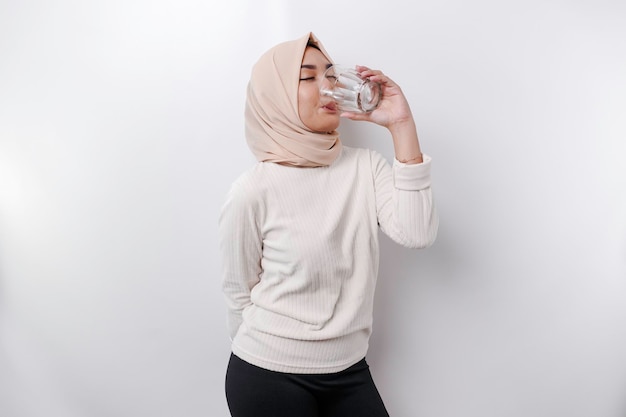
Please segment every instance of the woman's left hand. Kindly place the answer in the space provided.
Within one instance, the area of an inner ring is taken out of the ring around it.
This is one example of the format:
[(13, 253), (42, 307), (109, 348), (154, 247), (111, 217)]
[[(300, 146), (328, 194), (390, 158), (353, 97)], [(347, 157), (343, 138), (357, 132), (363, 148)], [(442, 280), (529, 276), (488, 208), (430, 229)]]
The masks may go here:
[(382, 98), (380, 104), (374, 111), (367, 113), (345, 112), (340, 115), (351, 120), (362, 121), (369, 121), (388, 128), (392, 128), (395, 125), (413, 121), (413, 117), (408, 102), (401, 89), (394, 81), (378, 70), (372, 70), (364, 66), (356, 66), (356, 69), (362, 79), (368, 79), (373, 82), (377, 82), (381, 84), (382, 88)]

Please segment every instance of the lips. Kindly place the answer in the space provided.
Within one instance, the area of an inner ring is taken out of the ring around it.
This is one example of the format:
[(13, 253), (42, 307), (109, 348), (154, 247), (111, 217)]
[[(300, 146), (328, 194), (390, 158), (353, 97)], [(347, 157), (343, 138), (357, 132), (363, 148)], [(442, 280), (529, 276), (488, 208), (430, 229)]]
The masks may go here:
[(332, 102), (325, 104), (322, 108), (326, 110), (334, 112), (338, 110), (337, 109), (336, 103)]

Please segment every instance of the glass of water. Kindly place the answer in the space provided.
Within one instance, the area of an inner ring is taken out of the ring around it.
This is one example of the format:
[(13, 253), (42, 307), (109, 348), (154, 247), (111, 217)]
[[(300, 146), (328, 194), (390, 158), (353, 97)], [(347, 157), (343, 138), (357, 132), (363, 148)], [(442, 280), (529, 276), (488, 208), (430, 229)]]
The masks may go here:
[(367, 113), (373, 111), (379, 104), (382, 97), (382, 88), (380, 84), (360, 77), (356, 69), (335, 65), (327, 69), (320, 85), (320, 95), (330, 97), (337, 103), (337, 107), (342, 111)]

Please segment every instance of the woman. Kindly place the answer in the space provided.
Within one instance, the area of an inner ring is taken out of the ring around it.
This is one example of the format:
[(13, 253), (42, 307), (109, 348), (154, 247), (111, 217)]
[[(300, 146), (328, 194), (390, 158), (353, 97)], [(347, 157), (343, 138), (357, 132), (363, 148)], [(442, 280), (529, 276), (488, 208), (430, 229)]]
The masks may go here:
[[(319, 84), (332, 61), (317, 38), (311, 32), (302, 38), (277, 45), (264, 54), (254, 66), (248, 88), (245, 117), (247, 142), (259, 162), (233, 184), (220, 215), (220, 244), (223, 262), (223, 289), (227, 300), (232, 351), (226, 377), (226, 394), (232, 417), (309, 417), (389, 416), (371, 377), (365, 358), (372, 326), (373, 299), (378, 269), (378, 227), (402, 246), (417, 248), (427, 247), (435, 240), (438, 223), (430, 186), (430, 158), (422, 154), (410, 108), (399, 86), (381, 72), (358, 66), (360, 76), (382, 84), (383, 97), (378, 108), (369, 114), (341, 113), (333, 101), (319, 94)], [(392, 168), (381, 155), (371, 150), (342, 146), (337, 131), (341, 116), (355, 120), (369, 121), (388, 128), (393, 139), (395, 160)]]

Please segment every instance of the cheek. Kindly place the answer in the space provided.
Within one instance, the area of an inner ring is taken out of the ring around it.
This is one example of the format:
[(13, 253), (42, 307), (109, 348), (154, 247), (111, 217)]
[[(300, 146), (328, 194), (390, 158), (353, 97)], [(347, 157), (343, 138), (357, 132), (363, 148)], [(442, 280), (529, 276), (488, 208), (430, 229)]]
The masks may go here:
[(319, 96), (319, 92), (316, 85), (301, 85), (298, 92), (298, 105), (300, 113), (310, 113), (317, 104)]

